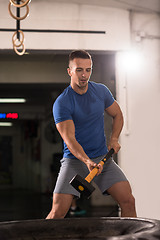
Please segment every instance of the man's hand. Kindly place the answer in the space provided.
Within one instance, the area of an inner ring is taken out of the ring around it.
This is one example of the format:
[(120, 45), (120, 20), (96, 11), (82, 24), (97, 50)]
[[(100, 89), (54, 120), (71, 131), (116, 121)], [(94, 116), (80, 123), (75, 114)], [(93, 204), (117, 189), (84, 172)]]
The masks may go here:
[(111, 138), (108, 146), (108, 150), (111, 150), (109, 149), (113, 148), (116, 154), (117, 154), (121, 147), (118, 141), (118, 138), (113, 138), (115, 137)]
[(87, 166), (90, 172), (96, 167), (98, 170), (97, 175), (95, 176), (97, 176), (102, 172), (103, 168), (104, 167), (100, 164), (97, 164), (91, 160), (88, 159), (86, 163)]

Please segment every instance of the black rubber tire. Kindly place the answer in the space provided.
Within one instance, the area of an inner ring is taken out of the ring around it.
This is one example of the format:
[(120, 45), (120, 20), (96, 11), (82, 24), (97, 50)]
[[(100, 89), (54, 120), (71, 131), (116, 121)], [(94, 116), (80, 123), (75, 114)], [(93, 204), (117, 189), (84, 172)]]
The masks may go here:
[(7, 222), (0, 222), (0, 240), (42, 240), (61, 239), (65, 240), (70, 239), (79, 240), (77, 239), (93, 240), (97, 239), (106, 240), (153, 240), (160, 239), (160, 221), (156, 220), (149, 219), (135, 218), (108, 218), (105, 217), (101, 218), (69, 218), (53, 220), (30, 220)]

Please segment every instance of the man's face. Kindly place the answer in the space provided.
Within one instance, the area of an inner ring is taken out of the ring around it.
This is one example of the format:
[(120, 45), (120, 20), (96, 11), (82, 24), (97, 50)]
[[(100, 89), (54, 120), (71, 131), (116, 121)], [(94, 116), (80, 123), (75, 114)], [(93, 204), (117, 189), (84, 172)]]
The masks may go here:
[(92, 61), (89, 59), (76, 58), (72, 61), (70, 61), (68, 72), (71, 78), (71, 86), (76, 90), (77, 88), (84, 89), (88, 86), (88, 82), (90, 78), (92, 70)]

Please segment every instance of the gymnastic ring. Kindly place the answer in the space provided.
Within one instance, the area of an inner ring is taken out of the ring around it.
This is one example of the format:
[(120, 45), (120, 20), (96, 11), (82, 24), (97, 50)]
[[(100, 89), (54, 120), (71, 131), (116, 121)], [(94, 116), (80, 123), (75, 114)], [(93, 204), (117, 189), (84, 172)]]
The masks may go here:
[[(18, 31), (22, 36), (22, 40), (19, 40), (18, 38), (14, 39), (14, 38), (17, 33), (17, 31), (13, 34), (12, 38), (12, 42), (15, 47), (20, 47), (24, 41), (24, 35), (23, 31), (19, 30)], [(17, 44), (16, 43), (17, 39), (18, 41), (21, 43)]]
[(22, 56), (25, 52), (25, 47), (23, 42), (21, 46), (22, 46), (22, 51), (21, 52), (17, 50), (16, 46), (13, 45), (14, 50), (18, 55)]
[(14, 5), (16, 7), (20, 8), (25, 6), (30, 3), (31, 0), (27, 0), (25, 1), (19, 0), (24, 3), (20, 4), (15, 3), (15, 1), (14, 0), (10, 0), (10, 3)]
[[(27, 4), (26, 6), (26, 14), (22, 17), (18, 17), (13, 14), (11, 10), (11, 2), (9, 2), (8, 9), (10, 14), (13, 18), (17, 20), (22, 20), (24, 19), (28, 16), (29, 12), (29, 8)], [(20, 0), (23, 1), (24, 3), (24, 0)]]

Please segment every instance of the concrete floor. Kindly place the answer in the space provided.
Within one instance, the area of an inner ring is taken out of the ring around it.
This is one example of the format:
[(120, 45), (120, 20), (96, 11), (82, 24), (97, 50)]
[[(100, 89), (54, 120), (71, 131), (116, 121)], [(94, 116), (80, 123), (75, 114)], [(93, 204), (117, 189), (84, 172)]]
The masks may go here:
[[(9, 221), (19, 220), (40, 219), (44, 219), (47, 215), (51, 208), (52, 200), (52, 195), (51, 193), (45, 194), (37, 193), (25, 190), (4, 189), (0, 189), (0, 222)], [(85, 217), (114, 217), (118, 216), (118, 207), (116, 206), (112, 206), (92, 207), (90, 204), (89, 200), (81, 199), (78, 201), (78, 205), (82, 208), (85, 209), (87, 213)], [(69, 217), (68, 214), (67, 217)]]

